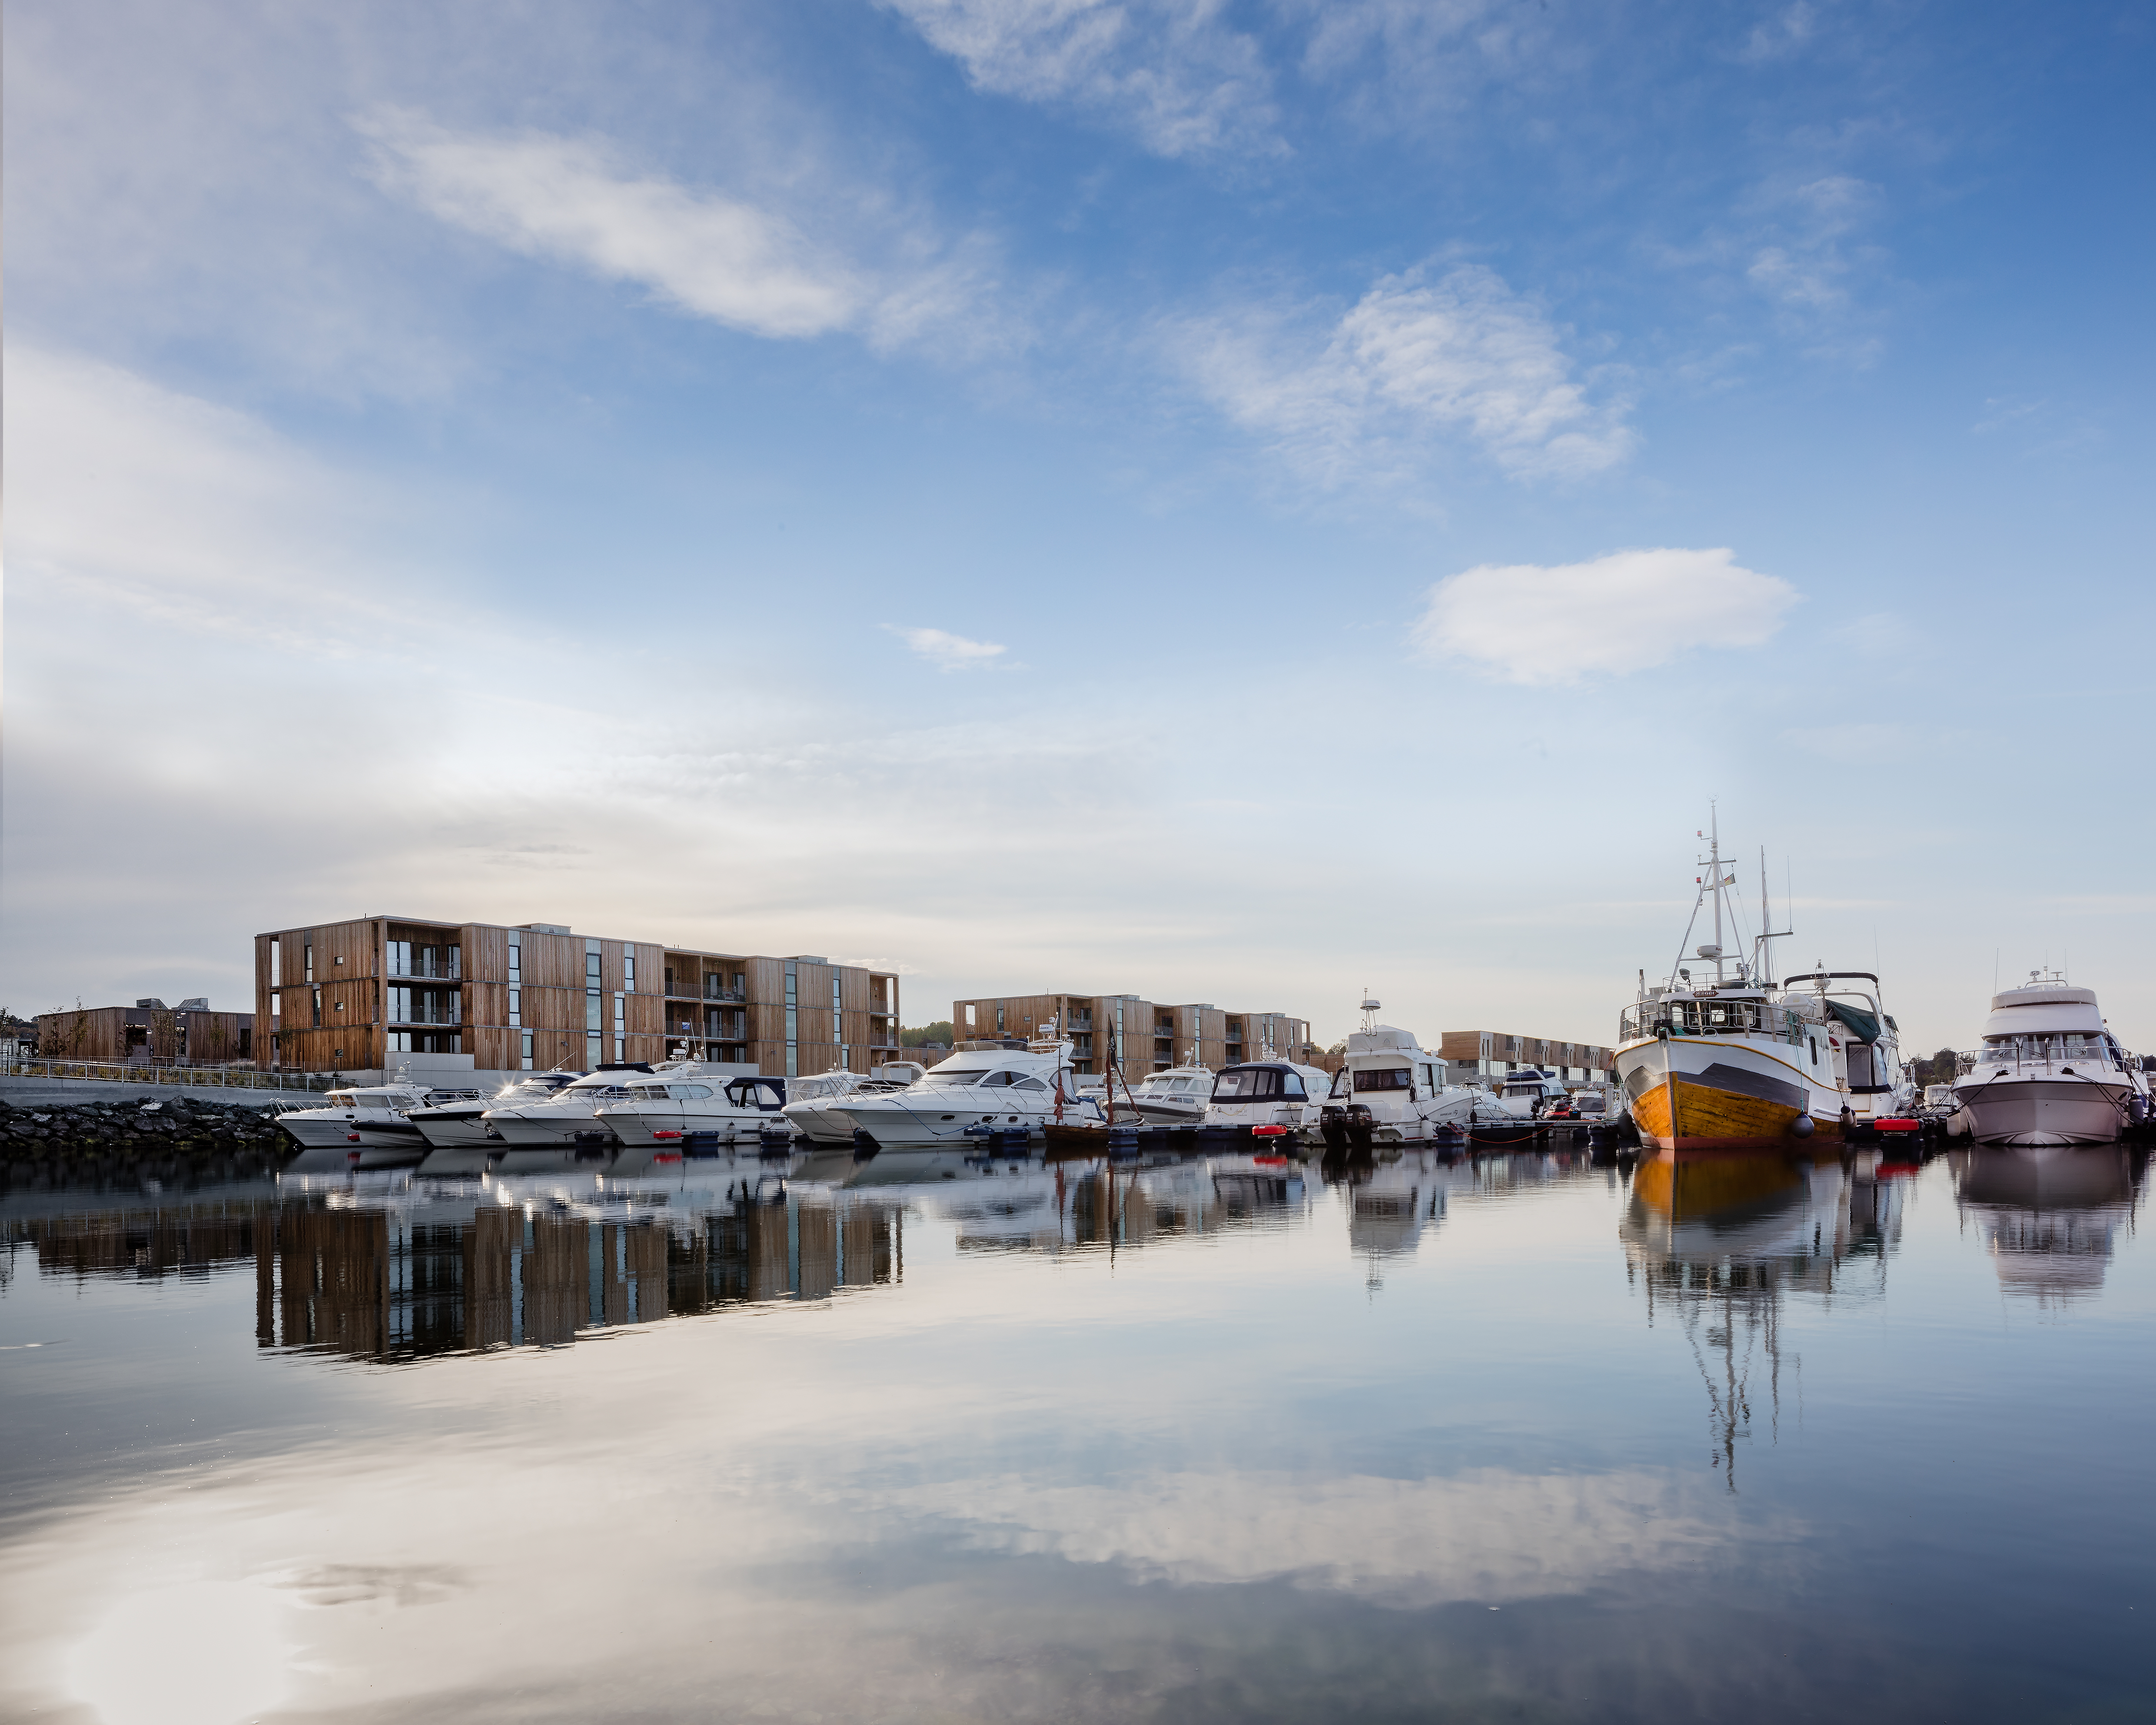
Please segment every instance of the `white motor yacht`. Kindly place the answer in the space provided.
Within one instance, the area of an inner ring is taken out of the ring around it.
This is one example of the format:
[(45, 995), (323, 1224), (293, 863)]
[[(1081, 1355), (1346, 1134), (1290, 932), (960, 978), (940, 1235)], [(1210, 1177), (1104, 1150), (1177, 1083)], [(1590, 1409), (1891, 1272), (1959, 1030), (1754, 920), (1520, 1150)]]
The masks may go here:
[(578, 1144), (612, 1146), (613, 1135), (594, 1117), (600, 1106), (627, 1099), (629, 1083), (644, 1077), (692, 1079), (701, 1073), (701, 1065), (686, 1060), (657, 1064), (627, 1063), (604, 1065), (534, 1100), (518, 1100), (486, 1109), (482, 1117), (508, 1149), (557, 1148)]
[(1281, 1060), (1263, 1060), (1229, 1065), (1216, 1075), (1202, 1124), (1206, 1129), (1227, 1130), (1247, 1129), (1260, 1137), (1318, 1139), (1322, 1128), (1322, 1111), (1332, 1078), (1322, 1069)]
[(942, 1145), (958, 1146), (986, 1132), (1036, 1132), (1060, 1117), (1065, 1124), (1097, 1122), (1102, 1118), (1097, 1102), (1080, 1101), (1070, 1064), (1072, 1045), (1066, 1040), (1045, 1039), (1027, 1043), (1006, 1040), (966, 1041), (916, 1083), (896, 1092), (850, 1096), (829, 1110), (834, 1126), (843, 1118), (855, 1132), (855, 1142), (865, 1148), (925, 1148)]
[(429, 1092), (416, 1086), (399, 1084), (330, 1091), (323, 1107), (290, 1111), (279, 1117), (277, 1123), (304, 1149), (344, 1148), (357, 1154), (356, 1166), (362, 1169), (395, 1167), (418, 1161), (427, 1151), (425, 1142), (407, 1117), (409, 1110), (427, 1104)]
[(1444, 1060), (1421, 1049), (1414, 1033), (1375, 1022), (1379, 1002), (1365, 999), (1362, 1029), (1349, 1036), (1344, 1065), (1332, 1078), (1321, 1115), (1321, 1127), (1327, 1146), (1334, 1148), (1430, 1140), (1450, 1128), (1466, 1129), (1472, 1123), (1476, 1101), (1487, 1094), (1475, 1088), (1445, 1084)]
[(1506, 1075), (1496, 1093), (1508, 1111), (1526, 1119), (1537, 1117), (1549, 1103), (1563, 1099), (1568, 1095), (1568, 1086), (1554, 1074), (1537, 1067), (1524, 1067)]
[(1195, 1061), (1149, 1074), (1116, 1099), (1119, 1116), (1127, 1108), (1135, 1112), (1142, 1122), (1152, 1126), (1194, 1127), (1202, 1124), (1211, 1097), (1215, 1074), (1203, 1064)]
[(679, 1149), (689, 1136), (711, 1134), (717, 1143), (760, 1142), (768, 1132), (783, 1142), (791, 1133), (783, 1115), (790, 1080), (747, 1075), (729, 1079), (714, 1076), (686, 1077), (670, 1072), (630, 1078), (621, 1096), (599, 1104), (593, 1117), (626, 1148), (666, 1146)]
[(2116, 1142), (2126, 1126), (2148, 1117), (2148, 1086), (2138, 1060), (2127, 1055), (2105, 1026), (2094, 991), (2033, 973), (2028, 984), (1994, 995), (1979, 1049), (1961, 1055), (1953, 1095), (1971, 1134), (1978, 1143), (2029, 1147)]
[(484, 1118), (490, 1109), (543, 1101), (583, 1075), (572, 1071), (521, 1074), (490, 1098), (477, 1090), (434, 1092), (441, 1100), (413, 1110), (409, 1118), (429, 1145), (438, 1149), (500, 1148), (500, 1141)]
[(1614, 1065), (1629, 1111), (1645, 1146), (1665, 1151), (1784, 1149), (1815, 1134), (1841, 1140), (1915, 1132), (1915, 1085), (1900, 1060), (1897, 1022), (1882, 1009), (1878, 978), (1870, 972), (1820, 971), (1773, 982), (1767, 957), (1768, 942), (1789, 932), (1769, 932), (1763, 879), (1760, 929), (1749, 958), (1724, 951), (1725, 927), (1734, 923), (1732, 860), (1719, 857), (1717, 837), (1702, 865), (1687, 943), (1703, 906), (1713, 905), (1714, 939), (1695, 947), (1690, 965), (1683, 946), (1666, 983), (1650, 988), (1642, 976), (1635, 1004), (1621, 1014)]
[(841, 1070), (789, 1081), (783, 1115), (786, 1122), (813, 1143), (824, 1147), (852, 1144), (854, 1127), (842, 1111), (844, 1101), (851, 1096), (894, 1093), (908, 1088), (906, 1082), (895, 1079), (875, 1078)]

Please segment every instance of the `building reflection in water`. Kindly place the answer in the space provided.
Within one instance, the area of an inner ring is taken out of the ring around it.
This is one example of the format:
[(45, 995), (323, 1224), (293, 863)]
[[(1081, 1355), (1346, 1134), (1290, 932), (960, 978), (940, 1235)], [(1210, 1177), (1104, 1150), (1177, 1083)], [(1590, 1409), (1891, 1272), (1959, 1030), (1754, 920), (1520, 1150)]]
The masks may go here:
[(1962, 1225), (1974, 1231), (1988, 1250), (2005, 1295), (2034, 1301), (2041, 1310), (2057, 1310), (2101, 1291), (2118, 1229), (2133, 1223), (2145, 1180), (2147, 1153), (2112, 1147), (1974, 1147), (1948, 1153)]
[(1903, 1178), (1880, 1176), (1877, 1155), (1816, 1161), (1756, 1153), (1664, 1153), (1642, 1158), (1632, 1169), (1630, 1200), (1619, 1229), (1630, 1282), (1644, 1292), (1650, 1325), (1672, 1313), (1691, 1346), (1707, 1394), (1712, 1462), (1734, 1491), (1737, 1445), (1753, 1435), (1755, 1378), (1763, 1373), (1769, 1437), (1777, 1435), (1783, 1373), (1800, 1369), (1800, 1358), (1784, 1353), (1779, 1329), (1785, 1296), (1875, 1299), (1883, 1295), (1887, 1260), (1901, 1238)]

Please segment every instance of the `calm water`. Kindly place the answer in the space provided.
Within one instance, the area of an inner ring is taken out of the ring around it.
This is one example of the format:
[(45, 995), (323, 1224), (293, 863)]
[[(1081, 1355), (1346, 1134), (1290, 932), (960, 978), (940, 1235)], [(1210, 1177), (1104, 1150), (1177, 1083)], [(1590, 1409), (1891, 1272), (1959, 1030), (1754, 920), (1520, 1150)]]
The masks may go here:
[(2156, 1427), (2156, 1266), (2138, 1238), (2143, 1161), (2118, 1153), (1953, 1155), (1917, 1170), (1772, 1163), (1594, 1166), (1583, 1151), (1309, 1168), (1199, 1159), (1141, 1169), (932, 1157), (711, 1165), (616, 1189), (588, 1174), (487, 1183), (362, 1176), (151, 1195), (12, 1194), (0, 1300), (0, 1713), (51, 1720), (1408, 1720), (2144, 1719), (2156, 1713), (2156, 1516), (2147, 1481)]

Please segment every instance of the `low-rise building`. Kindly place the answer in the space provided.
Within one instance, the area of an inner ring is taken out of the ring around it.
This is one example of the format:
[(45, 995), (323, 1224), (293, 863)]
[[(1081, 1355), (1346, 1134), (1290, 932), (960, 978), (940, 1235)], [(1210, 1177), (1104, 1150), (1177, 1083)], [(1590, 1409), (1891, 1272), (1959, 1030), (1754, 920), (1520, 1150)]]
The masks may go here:
[(213, 1011), (206, 997), (192, 997), (169, 1008), (162, 999), (144, 996), (131, 1007), (74, 1008), (37, 1015), (36, 1050), (42, 1058), (101, 1062), (138, 1061), (200, 1065), (223, 1065), (253, 1060), (253, 1014)]
[(1614, 1050), (1607, 1046), (1481, 1030), (1444, 1031), (1438, 1050), (1456, 1082), (1465, 1075), (1500, 1077), (1521, 1068), (1531, 1066), (1554, 1071), (1559, 1078), (1573, 1082), (1609, 1082), (1614, 1080)]
[(898, 1057), (898, 977), (805, 954), (786, 957), (716, 952), (659, 942), (578, 935), (560, 924), (497, 925), (376, 916), (261, 933), (255, 937), (256, 1024), (263, 1029), (264, 1061), (311, 1070), (386, 1070), (432, 1057), (466, 1061), (480, 1071), (542, 1070), (680, 1057), (749, 1065), (773, 1076), (805, 1076), (850, 1065), (856, 1070)]
[(1308, 1021), (1281, 1013), (1233, 1011), (1204, 1003), (1165, 1005), (1134, 994), (1086, 995), (1060, 992), (1017, 997), (989, 997), (953, 1002), (952, 1020), (957, 1038), (1033, 1037), (1052, 1025), (1073, 1042), (1072, 1065), (1079, 1073), (1102, 1073), (1112, 1051), (1119, 1070), (1132, 1075), (1155, 1071), (1196, 1060), (1214, 1070), (1242, 1060), (1273, 1057), (1315, 1064), (1322, 1052), (1312, 1045)]

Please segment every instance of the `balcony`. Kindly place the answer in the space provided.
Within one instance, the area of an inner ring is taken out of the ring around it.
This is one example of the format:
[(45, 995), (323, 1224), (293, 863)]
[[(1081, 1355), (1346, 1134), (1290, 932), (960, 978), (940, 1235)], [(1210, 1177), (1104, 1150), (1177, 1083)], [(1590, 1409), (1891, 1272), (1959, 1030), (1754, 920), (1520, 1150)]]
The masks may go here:
[(450, 980), (460, 980), (459, 954), (453, 948), (445, 954), (438, 952), (421, 952), (406, 957), (393, 953), (388, 965), (387, 974), (393, 978)]

